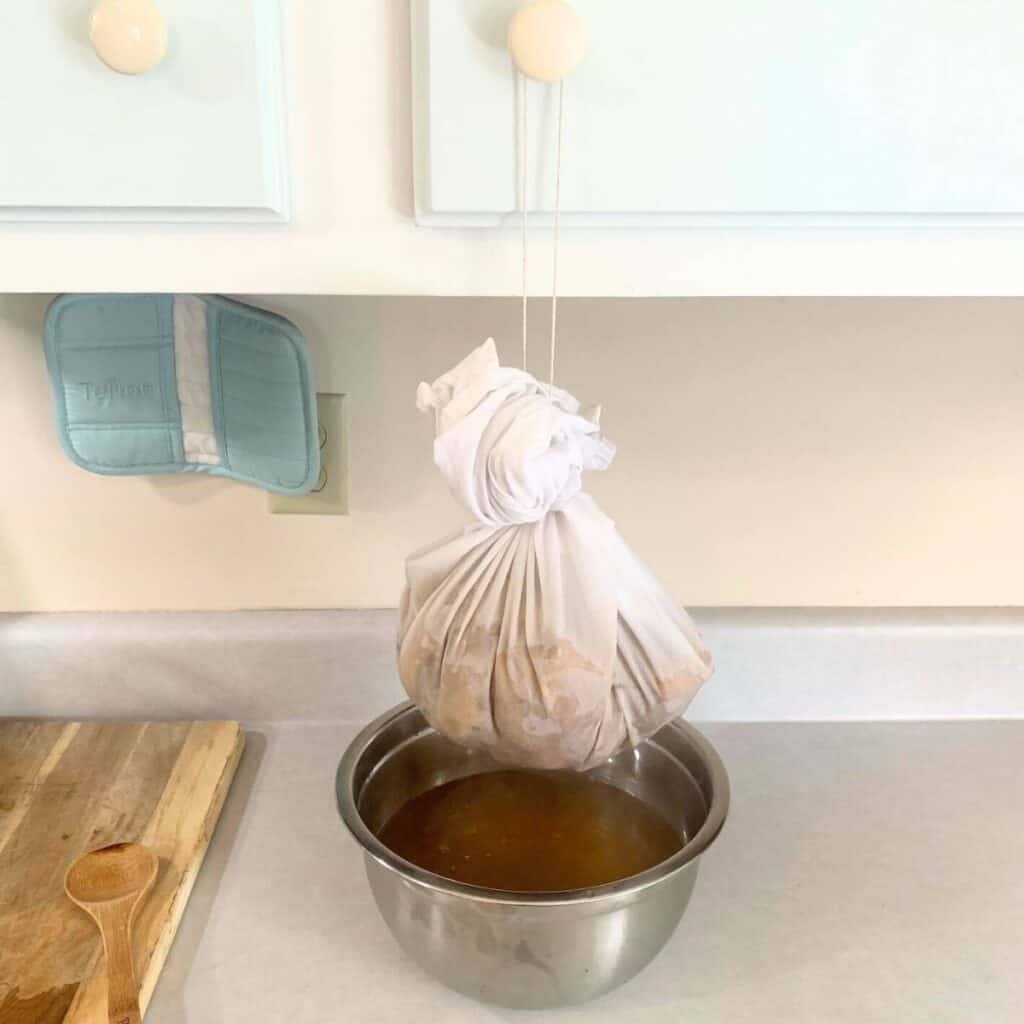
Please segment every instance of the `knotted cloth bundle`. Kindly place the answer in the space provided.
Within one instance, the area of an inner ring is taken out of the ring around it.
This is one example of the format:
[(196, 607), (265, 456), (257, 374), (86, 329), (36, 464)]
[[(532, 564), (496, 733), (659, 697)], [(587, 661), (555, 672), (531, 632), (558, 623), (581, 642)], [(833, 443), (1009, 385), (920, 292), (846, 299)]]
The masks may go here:
[(71, 459), (85, 469), (102, 474), (208, 473), (229, 477), (283, 493), (306, 493), (319, 475), (318, 427), (311, 372), (303, 336), (293, 324), (279, 316), (219, 297), (183, 295), (82, 295), (61, 295), (51, 304), (46, 317), (45, 344), (61, 443)]
[(607, 468), (615, 449), (600, 433), (597, 410), (583, 410), (571, 395), (520, 370), (500, 367), (492, 339), (431, 385), (420, 384), (418, 407), (436, 413), (435, 461), (455, 495), (478, 522), (408, 558), (399, 629), (399, 670), (407, 692), (439, 732), (468, 747), (485, 750), (499, 760), (525, 767), (587, 769), (654, 733), (687, 705), (711, 672), (711, 659), (690, 619), (621, 539), (612, 522), (582, 490), (582, 470)]

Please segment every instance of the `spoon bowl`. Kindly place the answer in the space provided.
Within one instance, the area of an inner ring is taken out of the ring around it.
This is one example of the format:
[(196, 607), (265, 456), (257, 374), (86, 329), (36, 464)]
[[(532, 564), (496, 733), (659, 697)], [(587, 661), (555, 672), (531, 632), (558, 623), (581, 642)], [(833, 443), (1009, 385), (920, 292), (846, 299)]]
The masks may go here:
[(158, 861), (149, 849), (139, 843), (118, 843), (86, 853), (75, 861), (68, 870), (65, 881), (65, 889), (69, 897), (80, 905), (111, 902), (144, 892), (154, 880)]

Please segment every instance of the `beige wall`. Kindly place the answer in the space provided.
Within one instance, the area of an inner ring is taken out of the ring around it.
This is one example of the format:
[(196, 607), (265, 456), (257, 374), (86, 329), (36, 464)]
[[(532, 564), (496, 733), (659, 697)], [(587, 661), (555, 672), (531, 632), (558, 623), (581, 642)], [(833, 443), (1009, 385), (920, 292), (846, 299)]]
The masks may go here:
[[(586, 400), (603, 402), (605, 428), (620, 450), (610, 471), (592, 476), (590, 488), (627, 537), (684, 602), (699, 605), (1024, 605), (1024, 549), (1017, 539), (1024, 520), (1024, 300), (731, 300), (576, 300), (560, 304), (560, 382)], [(287, 298), (255, 300), (294, 319), (310, 338), (320, 389), (343, 391), (350, 397), (350, 518), (269, 516), (263, 492), (230, 482), (194, 477), (108, 478), (86, 474), (67, 461), (55, 439), (40, 336), (45, 297), (0, 297), (0, 473), (0, 610), (383, 606), (397, 603), (404, 554), (454, 527), (460, 517), (430, 461), (430, 421), (413, 410), (414, 385), (438, 374), (490, 333), (508, 360), (518, 351), (518, 303), (506, 300)], [(537, 368), (543, 364), (544, 308), (535, 315)]]

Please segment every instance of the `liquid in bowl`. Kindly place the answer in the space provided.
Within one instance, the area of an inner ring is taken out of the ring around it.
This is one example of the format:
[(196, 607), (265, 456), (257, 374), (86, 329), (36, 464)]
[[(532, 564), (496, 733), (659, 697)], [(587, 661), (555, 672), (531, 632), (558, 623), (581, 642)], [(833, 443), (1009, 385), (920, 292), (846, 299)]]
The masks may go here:
[(429, 789), (408, 801), (390, 817), (378, 835), (385, 846), (414, 865), (455, 881), (501, 891), (554, 892), (591, 888), (628, 878), (659, 864), (682, 848), (684, 839), (656, 809), (618, 787), (573, 772), (502, 770), (460, 777)]

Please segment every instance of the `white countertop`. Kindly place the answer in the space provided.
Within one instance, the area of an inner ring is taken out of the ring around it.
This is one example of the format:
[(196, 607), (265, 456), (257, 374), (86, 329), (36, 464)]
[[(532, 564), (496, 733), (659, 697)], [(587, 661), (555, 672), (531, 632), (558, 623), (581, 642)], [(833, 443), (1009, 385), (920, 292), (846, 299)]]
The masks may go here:
[(1024, 722), (719, 724), (701, 726), (721, 752), (732, 778), (732, 806), (725, 830), (703, 859), (696, 890), (680, 928), (656, 961), (631, 983), (595, 1002), (567, 1010), (525, 1013), (484, 1006), (444, 989), (407, 960), (376, 913), (356, 846), (344, 830), (334, 808), (333, 775), (339, 756), (358, 726), (350, 724), (279, 723), (250, 729), (247, 750), (146, 1018), (147, 1024), (229, 1024), (254, 1021), (353, 1022), (572, 1020), (595, 1022), (852, 1022), (1017, 1022), (1024, 1004)]

